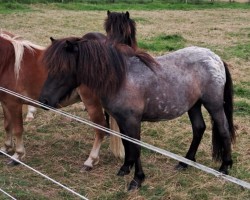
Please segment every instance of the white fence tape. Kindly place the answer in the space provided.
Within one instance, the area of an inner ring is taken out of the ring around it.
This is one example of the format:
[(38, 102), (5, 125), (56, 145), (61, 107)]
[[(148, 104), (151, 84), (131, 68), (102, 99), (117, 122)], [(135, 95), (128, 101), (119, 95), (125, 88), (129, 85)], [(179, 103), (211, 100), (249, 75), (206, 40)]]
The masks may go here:
[(38, 174), (54, 183), (70, 192), (77, 196), (81, 198), (81, 199), (88, 200), (85, 196), (83, 196), (69, 188), (65, 186), (57, 181), (56, 181), (48, 176), (33, 168), (26, 164), (21, 161), (14, 158), (9, 155), (1, 150), (0, 149), (0, 153), (1, 153), (15, 161), (22, 165)]
[(12, 196), (11, 195), (0, 188), (0, 192), (2, 192), (3, 193), (11, 199), (14, 200), (18, 200)]

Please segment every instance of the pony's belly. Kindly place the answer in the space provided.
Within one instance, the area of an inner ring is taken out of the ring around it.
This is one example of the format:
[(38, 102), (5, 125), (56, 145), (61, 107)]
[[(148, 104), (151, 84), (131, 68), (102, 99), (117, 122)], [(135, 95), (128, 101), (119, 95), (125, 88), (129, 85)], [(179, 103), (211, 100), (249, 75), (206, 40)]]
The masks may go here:
[(145, 112), (143, 114), (142, 121), (156, 121), (167, 120), (171, 120), (176, 118), (182, 115), (189, 110), (189, 106), (187, 105), (178, 106), (176, 105), (163, 105), (160, 104), (156, 105), (147, 107), (150, 109), (145, 110)]

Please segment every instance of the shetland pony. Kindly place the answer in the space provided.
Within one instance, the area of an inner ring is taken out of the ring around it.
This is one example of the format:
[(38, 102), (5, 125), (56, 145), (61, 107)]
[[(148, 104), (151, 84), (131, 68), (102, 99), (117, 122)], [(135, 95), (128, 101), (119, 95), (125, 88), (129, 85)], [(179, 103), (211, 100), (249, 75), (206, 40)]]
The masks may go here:
[[(206, 109), (211, 117), (213, 127), (212, 130), (213, 158), (222, 162), (219, 171), (226, 174), (228, 173), (228, 168), (232, 167), (231, 144), (235, 139), (235, 134), (233, 122), (233, 89), (231, 76), (227, 64), (220, 59), (220, 57), (208, 49), (197, 47), (189, 47), (156, 58), (157, 65), (153, 61), (149, 67), (137, 57), (124, 55), (112, 45), (101, 43), (97, 41), (80, 39), (71, 37), (58, 40), (50, 45), (45, 51), (43, 58), (44, 64), (48, 70), (48, 77), (43, 87), (39, 100), (43, 103), (55, 107), (76, 88), (83, 83), (98, 95), (104, 108), (109, 114), (115, 118), (119, 126), (121, 133), (136, 139), (140, 139), (141, 125), (141, 121), (151, 121), (170, 120), (178, 117), (187, 112), (192, 125), (193, 133), (193, 139), (187, 153), (186, 158), (195, 161), (195, 156), (203, 134), (206, 127), (201, 110), (202, 104)], [(125, 157), (124, 162), (117, 174), (123, 176), (129, 173), (132, 167), (135, 166), (134, 178), (130, 183), (128, 189), (132, 190), (140, 187), (145, 178), (140, 157), (140, 151), (141, 147), (125, 140), (123, 140), (125, 151)], [(183, 166), (186, 164), (179, 163)]]

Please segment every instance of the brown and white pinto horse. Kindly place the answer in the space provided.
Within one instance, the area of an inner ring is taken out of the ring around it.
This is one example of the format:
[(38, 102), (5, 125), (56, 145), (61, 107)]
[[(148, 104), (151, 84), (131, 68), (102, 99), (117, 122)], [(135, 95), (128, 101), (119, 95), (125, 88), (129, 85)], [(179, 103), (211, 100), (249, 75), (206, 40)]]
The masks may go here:
[[(0, 87), (2, 87), (31, 98), (37, 101), (43, 85), (47, 77), (47, 70), (43, 65), (40, 59), (44, 51), (44, 47), (36, 45), (13, 34), (3, 31), (0, 35), (0, 72), (1, 76), (0, 81)], [(25, 150), (23, 140), (23, 127), (22, 108), (23, 104), (29, 104), (29, 103), (21, 99), (0, 91), (0, 101), (2, 105), (4, 117), (4, 126), (6, 133), (4, 144), (1, 148), (1, 150), (7, 153), (14, 151), (13, 157), (20, 160), (24, 158), (25, 154)], [(90, 89), (83, 85), (81, 85), (76, 89), (80, 95), (80, 99), (75, 90), (71, 96), (64, 101), (60, 106), (66, 106), (76, 102), (82, 99), (92, 121), (103, 126), (107, 126), (107, 125), (99, 99)], [(96, 129), (96, 135), (92, 150), (88, 158), (83, 165), (86, 170), (92, 169), (93, 165), (98, 163), (100, 146), (106, 133)], [(95, 39), (101, 41), (105, 41), (105, 35), (98, 33), (88, 33), (82, 37), (88, 39)], [(120, 145), (112, 144), (110, 149), (115, 153), (119, 150), (111, 148), (114, 147), (120, 147)], [(34, 107), (28, 107), (28, 110), (34, 111)], [(110, 143), (119, 141), (112, 139)], [(16, 164), (16, 162), (10, 161), (10, 164)]]

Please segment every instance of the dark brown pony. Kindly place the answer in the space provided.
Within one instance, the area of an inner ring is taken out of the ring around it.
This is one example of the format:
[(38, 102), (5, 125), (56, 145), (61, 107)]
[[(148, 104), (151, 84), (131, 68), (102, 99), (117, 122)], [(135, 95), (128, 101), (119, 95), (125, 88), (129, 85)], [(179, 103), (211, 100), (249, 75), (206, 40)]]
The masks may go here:
[[(0, 86), (31, 98), (37, 101), (43, 85), (47, 77), (47, 70), (42, 63), (40, 59), (44, 51), (44, 47), (36, 45), (13, 34), (6, 32), (1, 32), (0, 37), (0, 72), (1, 76), (0, 81)], [(4, 127), (6, 131), (6, 135), (4, 144), (1, 148), (1, 150), (7, 153), (11, 151), (15, 151), (13, 157), (21, 160), (25, 155), (25, 150), (23, 142), (23, 131), (22, 108), (22, 104), (30, 104), (27, 102), (4, 92), (0, 91), (0, 101), (2, 105), (4, 116)], [(96, 96), (91, 89), (83, 85), (79, 85), (79, 86), (60, 106), (60, 107), (69, 105), (76, 102), (81, 98), (84, 103), (90, 117), (92, 121), (103, 126), (107, 126), (104, 116), (102, 107), (100, 103), (99, 97)], [(102, 141), (106, 133), (96, 129), (96, 137), (89, 157), (84, 164), (84, 168), (87, 170), (91, 169), (93, 165), (98, 163), (99, 159), (99, 152)], [(106, 38), (102, 33), (88, 33), (82, 37), (88, 40), (97, 40), (101, 42), (105, 42)], [(119, 151), (120, 145), (115, 143), (120, 142), (111, 138), (111, 149), (116, 156)], [(11, 161), (10, 164), (17, 164)], [(79, 97), (77, 93), (81, 94), (79, 99)]]
[(136, 39), (136, 24), (134, 20), (130, 18), (130, 15), (128, 11), (126, 13), (114, 12), (107, 11), (107, 18), (105, 19), (104, 28), (107, 34), (107, 39), (110, 43), (115, 44), (125, 44), (131, 47), (133, 49), (137, 51), (138, 47)]
[(113, 12), (107, 11), (107, 18), (105, 19), (104, 26), (107, 35), (107, 39), (106, 43), (108, 44), (112, 44), (117, 49), (125, 55), (130, 56), (135, 56), (137, 57), (148, 66), (151, 67), (153, 63), (154, 66), (159, 65), (158, 64), (152, 56), (143, 50), (138, 47), (136, 39), (136, 24), (134, 20), (130, 18), (130, 15), (128, 11), (126, 13), (120, 12)]
[[(191, 122), (193, 131), (193, 139), (186, 157), (191, 160), (195, 161), (195, 156), (203, 134), (206, 127), (201, 110), (202, 105), (206, 108), (212, 119), (213, 147), (213, 158), (222, 161), (219, 171), (226, 174), (233, 163), (231, 153), (231, 144), (235, 139), (235, 135), (233, 121), (233, 89), (232, 81), (227, 64), (220, 59), (220, 57), (208, 49), (197, 47), (188, 47), (163, 56), (157, 57), (156, 60), (160, 64), (152, 70), (153, 66), (149, 67), (137, 57), (133, 56), (131, 57), (125, 56), (113, 46), (90, 40), (89, 41), (78, 38), (66, 38), (58, 40), (59, 44), (53, 43), (46, 50), (43, 57), (44, 63), (48, 70), (48, 77), (41, 92), (40, 101), (51, 106), (56, 106), (70, 93), (81, 84), (83, 84), (90, 88), (98, 95), (105, 110), (115, 118), (119, 126), (121, 133), (136, 139), (140, 139), (141, 125), (141, 121), (153, 121), (170, 120), (179, 117), (187, 111)], [(123, 176), (129, 173), (132, 167), (135, 166), (135, 170), (134, 177), (129, 186), (129, 189), (135, 189), (140, 187), (145, 178), (140, 157), (140, 146), (134, 144), (123, 139), (125, 150), (125, 156), (124, 163), (117, 174)]]

